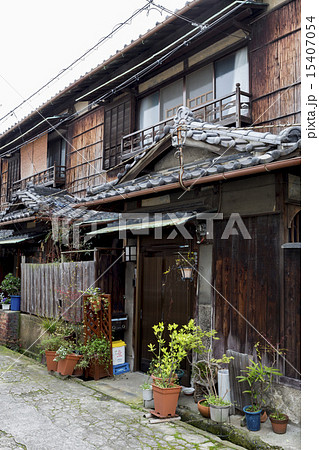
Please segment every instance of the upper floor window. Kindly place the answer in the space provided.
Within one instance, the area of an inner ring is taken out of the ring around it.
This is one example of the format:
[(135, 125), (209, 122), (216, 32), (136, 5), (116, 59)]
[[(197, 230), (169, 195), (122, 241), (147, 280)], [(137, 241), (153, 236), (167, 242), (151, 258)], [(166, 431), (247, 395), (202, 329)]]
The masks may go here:
[(61, 132), (54, 132), (49, 135), (48, 139), (47, 156), (47, 168), (55, 166), (53, 165), (60, 166), (65, 166), (66, 162), (66, 140)]
[[(139, 105), (139, 129), (144, 129), (152, 126), (161, 121), (173, 118), (176, 114), (178, 107), (184, 105), (192, 109), (226, 96), (235, 91), (237, 83), (240, 83), (241, 90), (248, 92), (249, 88), (249, 74), (247, 48), (243, 48), (237, 51), (187, 75), (142, 99)], [(222, 105), (231, 104), (230, 98), (224, 100)], [(218, 117), (220, 113), (216, 112), (214, 118)], [(228, 113), (232, 113), (230, 105)]]

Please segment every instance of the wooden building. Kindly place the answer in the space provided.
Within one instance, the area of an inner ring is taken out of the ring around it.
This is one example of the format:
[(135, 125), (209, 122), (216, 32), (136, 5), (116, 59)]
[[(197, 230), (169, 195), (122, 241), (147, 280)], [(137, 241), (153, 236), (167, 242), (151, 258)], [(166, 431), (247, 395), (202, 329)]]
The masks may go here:
[[(150, 214), (149, 234), (133, 221), (128, 232), (118, 220), (107, 227), (102, 225), (90, 235), (98, 247), (137, 249), (118, 273), (122, 280), (114, 298), (129, 315), (130, 324), (125, 336), (131, 368), (145, 370), (149, 361), (146, 345), (151, 339), (151, 326), (161, 320), (183, 323), (194, 316), (204, 328), (216, 327), (220, 338), (216, 350), (220, 354), (228, 349), (252, 355), (255, 342), (263, 340), (276, 348), (286, 348), (286, 356), (277, 363), (284, 374), (281, 382), (298, 388), (300, 382), (300, 20), (300, 0), (282, 0), (234, 2), (230, 0), (195, 0), (116, 54), (43, 105), (40, 116), (36, 111), (0, 137), (1, 167), (1, 210), (6, 211), (14, 194), (31, 183), (64, 189), (78, 199), (76, 206), (123, 214)], [(171, 270), (163, 281), (163, 275), (174, 262), (177, 253), (192, 250), (197, 256), (197, 271), (192, 282), (181, 280), (176, 271)], [(201, 214), (217, 214), (212, 231), (207, 239), (207, 225)], [(123, 240), (118, 233), (127, 231)], [(118, 299), (125, 294), (125, 304)]]

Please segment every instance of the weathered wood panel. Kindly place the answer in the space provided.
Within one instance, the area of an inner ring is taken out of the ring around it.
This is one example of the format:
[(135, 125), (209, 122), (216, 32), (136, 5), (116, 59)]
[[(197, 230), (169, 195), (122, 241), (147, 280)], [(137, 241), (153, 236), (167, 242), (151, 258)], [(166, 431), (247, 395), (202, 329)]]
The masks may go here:
[(243, 392), (249, 389), (249, 386), (247, 382), (238, 382), (237, 376), (244, 375), (243, 370), (247, 368), (250, 364), (250, 359), (252, 359), (252, 355), (249, 355), (236, 352), (232, 350), (227, 350), (226, 355), (233, 358), (229, 364), (229, 371), (230, 391), (231, 401), (233, 405), (231, 408), (231, 414), (235, 414), (235, 408), (242, 411), (244, 406), (251, 404), (250, 395)]
[(286, 351), (286, 359), (289, 363), (286, 362), (285, 367), (285, 375), (294, 378), (299, 378), (297, 371), (301, 373), (301, 343), (298, 338), (301, 334), (301, 304), (300, 300), (301, 292), (301, 260), (300, 249), (284, 249), (284, 263), (285, 267), (284, 286), (284, 299), (285, 303), (284, 310), (284, 326), (285, 330), (284, 339), (284, 347)]
[(118, 251), (114, 250), (112, 252), (100, 250), (96, 257), (96, 279), (98, 280), (99, 286), (104, 293), (112, 293), (112, 313), (124, 313), (125, 309), (124, 298), (124, 285), (123, 281), (125, 278), (125, 265), (120, 261), (118, 259), (122, 252), (122, 248)]
[(21, 264), (21, 280), (22, 284), (21, 297), (21, 311), (41, 316), (52, 317), (57, 317), (62, 316), (64, 319), (77, 322), (81, 321), (83, 317), (81, 292), (94, 283), (95, 279), (95, 265), (94, 261), (83, 262), (40, 264)]
[(106, 182), (105, 174), (101, 174), (102, 169), (103, 149), (104, 117), (104, 111), (102, 107), (84, 116), (75, 121), (70, 128), (68, 138), (69, 143), (68, 148), (68, 162), (66, 174), (66, 186), (68, 191), (79, 196), (85, 195), (87, 186), (94, 186)]
[(277, 343), (281, 334), (284, 330), (280, 330), (280, 280), (279, 259), (280, 245), (279, 238), (280, 214), (274, 214), (254, 217), (244, 218), (244, 223), (252, 239), (245, 240), (241, 234), (231, 236), (227, 239), (221, 239), (227, 221), (216, 222), (213, 254), (214, 258), (213, 277), (216, 290), (214, 294), (215, 314), (215, 326), (220, 339), (216, 343), (216, 352), (222, 355), (228, 348), (241, 353), (253, 354), (253, 346), (258, 341), (263, 341), (263, 335), (273, 344)]
[(254, 124), (274, 125), (300, 122), (300, 90), (301, 72), (300, 41), (301, 37), (300, 24), (300, 0), (296, 0), (276, 9), (255, 22), (252, 33), (249, 49), (252, 102), (252, 119)]

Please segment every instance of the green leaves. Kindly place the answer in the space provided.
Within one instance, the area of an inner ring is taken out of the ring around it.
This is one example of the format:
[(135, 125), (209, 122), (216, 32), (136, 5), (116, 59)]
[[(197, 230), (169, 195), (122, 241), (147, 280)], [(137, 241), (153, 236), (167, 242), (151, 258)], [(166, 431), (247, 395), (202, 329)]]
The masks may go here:
[(169, 336), (168, 342), (166, 343), (163, 337), (165, 327), (163, 321), (152, 327), (157, 341), (157, 347), (153, 344), (148, 344), (148, 350), (153, 353), (152, 368), (154, 374), (165, 380), (165, 384), (173, 383), (175, 379), (175, 372), (191, 350), (194, 350), (200, 353), (206, 350), (205, 346), (203, 344), (203, 339), (211, 337), (215, 339), (216, 330), (212, 330), (207, 332), (202, 331), (200, 327), (196, 326), (195, 322), (192, 318), (188, 323), (179, 328), (176, 323), (168, 324), (167, 329)]

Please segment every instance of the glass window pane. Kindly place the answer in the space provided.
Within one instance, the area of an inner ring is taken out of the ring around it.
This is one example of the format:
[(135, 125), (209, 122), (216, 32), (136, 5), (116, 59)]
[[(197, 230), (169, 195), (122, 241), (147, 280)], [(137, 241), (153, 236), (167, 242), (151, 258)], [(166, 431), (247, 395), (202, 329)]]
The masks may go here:
[(208, 65), (192, 73), (186, 77), (186, 92), (188, 104), (190, 108), (205, 103), (210, 100), (213, 96), (213, 64)]
[(139, 129), (144, 129), (152, 126), (159, 122), (159, 92), (156, 92), (142, 99), (140, 103), (139, 114)]
[(179, 106), (183, 105), (183, 83), (182, 79), (181, 79), (161, 89), (160, 94), (160, 105), (161, 103), (160, 112), (160, 120), (164, 120), (167, 118), (174, 117)]
[(220, 60), (215, 63), (216, 91), (216, 98), (222, 97), (234, 91), (236, 87), (236, 83), (240, 83), (242, 90), (248, 92), (249, 88), (248, 61), (247, 48), (243, 48), (232, 54)]

